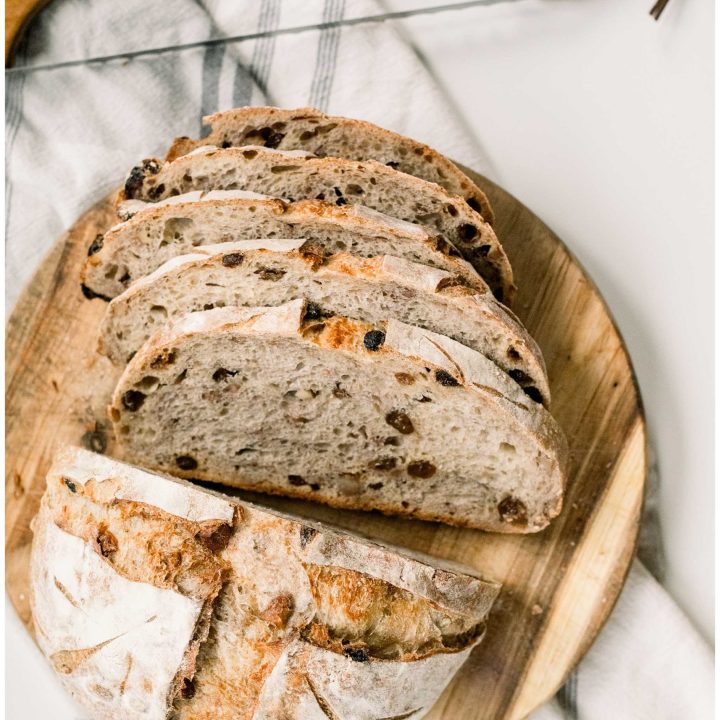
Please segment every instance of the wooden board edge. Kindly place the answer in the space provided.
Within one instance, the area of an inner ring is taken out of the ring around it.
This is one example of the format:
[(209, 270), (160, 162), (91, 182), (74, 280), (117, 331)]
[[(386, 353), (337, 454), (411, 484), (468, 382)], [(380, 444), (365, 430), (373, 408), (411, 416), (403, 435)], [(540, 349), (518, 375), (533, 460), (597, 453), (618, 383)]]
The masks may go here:
[[(560, 599), (553, 607), (548, 617), (541, 637), (518, 693), (511, 706), (509, 718), (524, 718), (541, 704), (551, 698), (566, 680), (566, 672), (557, 673), (557, 668), (575, 667), (589, 649), (609, 617), (619, 597), (636, 551), (647, 470), (647, 436), (644, 418), (639, 417), (632, 430), (615, 467), (611, 481), (598, 508), (585, 532), (583, 545), (575, 554), (555, 597)], [(607, 533), (607, 525), (617, 527), (620, 521), (628, 534), (634, 533), (633, 543), (614, 548), (608, 540), (617, 535)], [(578, 602), (578, 590), (591, 585), (599, 601), (593, 604)], [(561, 633), (582, 639), (577, 645), (559, 645), (555, 640)], [(596, 591), (601, 588), (611, 588), (611, 598)], [(617, 578), (617, 569), (624, 566), (624, 572)], [(564, 590), (570, 586), (574, 586), (572, 590)]]

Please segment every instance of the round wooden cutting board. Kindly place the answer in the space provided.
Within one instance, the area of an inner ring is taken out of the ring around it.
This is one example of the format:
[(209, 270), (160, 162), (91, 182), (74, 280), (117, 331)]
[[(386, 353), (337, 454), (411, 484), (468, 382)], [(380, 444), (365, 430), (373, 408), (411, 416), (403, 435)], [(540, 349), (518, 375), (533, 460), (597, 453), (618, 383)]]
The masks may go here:
[[(646, 472), (646, 436), (639, 393), (625, 346), (596, 287), (561, 242), (537, 217), (505, 191), (474, 175), (491, 199), (497, 216), (496, 229), (514, 267), (519, 292), (514, 308), (544, 351), (553, 394), (552, 411), (568, 436), (571, 452), (571, 470), (563, 512), (546, 531), (530, 536), (503, 536), (368, 513), (340, 511), (303, 502), (256, 496), (252, 499), (358, 531), (378, 539), (464, 563), (503, 583), (503, 590), (490, 619), (488, 633), (429, 716), (433, 720), (495, 720), (524, 717), (555, 692), (595, 638), (617, 598), (634, 553)], [(116, 222), (108, 199), (86, 213), (53, 248), (22, 295), (8, 323), (6, 353), (6, 556), (7, 592), (24, 623), (32, 632), (28, 596), (28, 563), (32, 520), (41, 496), (52, 454), (64, 443), (82, 444), (97, 451), (113, 453), (105, 409), (117, 372), (94, 352), (97, 327), (106, 305), (101, 299), (87, 301), (80, 292), (79, 270), (93, 237)]]

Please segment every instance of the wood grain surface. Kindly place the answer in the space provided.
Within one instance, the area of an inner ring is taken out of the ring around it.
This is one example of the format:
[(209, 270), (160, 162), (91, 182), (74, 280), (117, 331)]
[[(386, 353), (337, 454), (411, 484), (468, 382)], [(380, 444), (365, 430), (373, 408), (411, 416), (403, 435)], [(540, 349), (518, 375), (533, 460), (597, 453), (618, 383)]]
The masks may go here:
[[(502, 536), (417, 521), (388, 518), (372, 513), (347, 512), (303, 502), (236, 493), (260, 502), (362, 532), (369, 536), (465, 563), (504, 584), (490, 620), (488, 634), (430, 714), (431, 720), (494, 720), (523, 717), (551, 696), (588, 648), (614, 605), (634, 553), (646, 473), (646, 436), (640, 398), (626, 348), (596, 287), (558, 238), (522, 204), (501, 189), (475, 175), (490, 197), (497, 216), (496, 228), (514, 267), (519, 290), (515, 310), (539, 343), (546, 357), (553, 395), (552, 410), (568, 436), (571, 452), (571, 471), (563, 512), (546, 531), (531, 536)], [(83, 299), (77, 276), (91, 239), (115, 222), (109, 200), (89, 210), (53, 248), (22, 295), (8, 323), (6, 351), (6, 588), (23, 622), (32, 630), (28, 599), (28, 562), (32, 519), (44, 487), (44, 477), (54, 451), (65, 442), (79, 444), (112, 454), (113, 444), (104, 410), (117, 373), (94, 352), (97, 327), (105, 307), (104, 301)]]

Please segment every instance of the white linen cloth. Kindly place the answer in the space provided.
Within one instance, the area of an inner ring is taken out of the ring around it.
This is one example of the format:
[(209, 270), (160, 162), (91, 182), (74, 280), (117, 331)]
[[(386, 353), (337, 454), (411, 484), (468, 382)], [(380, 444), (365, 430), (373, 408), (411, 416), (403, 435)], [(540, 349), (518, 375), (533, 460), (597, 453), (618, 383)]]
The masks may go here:
[[(8, 311), (52, 243), (88, 207), (111, 191), (139, 158), (162, 153), (171, 137), (201, 133), (201, 115), (242, 104), (271, 104), (289, 107), (313, 105), (333, 113), (364, 118), (417, 138), (492, 178), (493, 172), (460, 111), (451, 104), (410, 42), (395, 24), (383, 23), (303, 32), (74, 67), (8, 75), (6, 90), (6, 295)], [(636, 560), (614, 612), (591, 650), (554, 700), (533, 714), (534, 720), (565, 718), (629, 720), (701, 720), (712, 717), (712, 652), (653, 576)], [(44, 64), (193, 42), (211, 37), (234, 36), (376, 14), (385, 7), (374, 0), (254, 0), (124, 0), (56, 0), (39, 18), (20, 47), (15, 65)], [(650, 568), (657, 564), (657, 535), (651, 521), (646, 528), (643, 557)], [(69, 715), (43, 714), (61, 720), (83, 718), (80, 710)], [(10, 715), (16, 720), (28, 719), (17, 710)]]

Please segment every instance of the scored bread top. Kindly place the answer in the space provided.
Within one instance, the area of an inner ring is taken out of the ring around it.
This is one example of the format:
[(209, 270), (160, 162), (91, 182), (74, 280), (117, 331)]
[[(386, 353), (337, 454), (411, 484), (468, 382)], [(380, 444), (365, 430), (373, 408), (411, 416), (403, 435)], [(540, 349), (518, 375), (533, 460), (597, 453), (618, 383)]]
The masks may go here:
[(550, 394), (542, 356), (535, 343), (519, 322), (490, 294), (465, 285), (461, 279), (446, 271), (392, 256), (358, 257), (344, 252), (329, 256), (319, 255), (312, 241), (268, 239), (200, 246), (192, 253), (171, 259), (157, 270), (134, 283), (110, 303), (100, 329), (100, 351), (117, 364), (125, 362), (159, 326), (183, 313), (227, 305), (275, 305), (300, 297), (312, 302), (319, 314), (338, 314), (371, 322), (394, 318), (450, 336), (484, 354), (510, 375), (533, 397), (547, 403)]
[(171, 257), (194, 251), (197, 246), (241, 239), (311, 237), (330, 252), (347, 250), (362, 257), (391, 254), (445, 270), (461, 277), (467, 285), (483, 289), (485, 285), (471, 265), (461, 258), (459, 252), (440, 235), (423, 226), (401, 221), (360, 205), (337, 206), (320, 200), (306, 200), (290, 203), (277, 199), (243, 199), (236, 196), (237, 191), (214, 191), (202, 194), (192, 193), (174, 197), (171, 205), (136, 201), (133, 217), (109, 230), (91, 242), (82, 275), (86, 295), (111, 298), (123, 292), (132, 282), (156, 269)]
[(213, 145), (221, 147), (251, 145), (282, 149), (302, 149), (317, 155), (331, 155), (358, 160), (373, 159), (404, 172), (441, 185), (453, 194), (461, 196), (491, 224), (495, 221), (490, 204), (486, 196), (474, 182), (446, 157), (424, 144), (366, 121), (327, 115), (314, 108), (285, 109), (270, 107), (241, 107), (203, 117), (204, 124), (210, 126), (210, 132), (203, 139), (193, 140), (187, 137), (176, 138), (165, 157), (171, 161), (202, 146)]
[(158, 201), (170, 196), (196, 190), (242, 189), (287, 199), (316, 198), (340, 204), (362, 204), (402, 220), (430, 226), (455, 245), (484, 278), (499, 300), (509, 305), (515, 290), (510, 264), (491, 226), (460, 197), (452, 195), (439, 185), (400, 172), (373, 160), (357, 161), (331, 157), (297, 156), (288, 157), (286, 152), (258, 147), (200, 148), (193, 154), (182, 156), (170, 163), (149, 159), (132, 169), (118, 198), (119, 203), (126, 199)]

